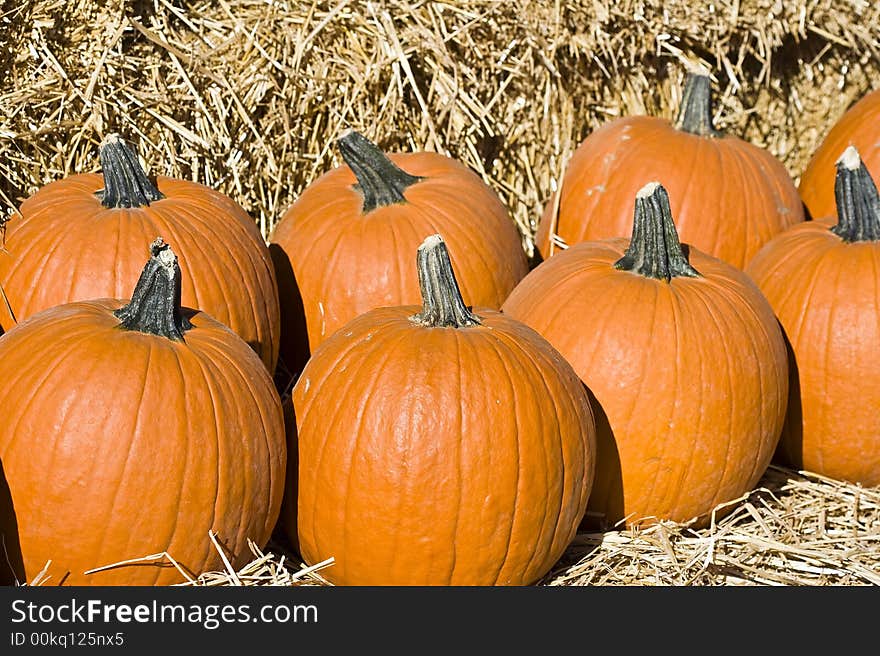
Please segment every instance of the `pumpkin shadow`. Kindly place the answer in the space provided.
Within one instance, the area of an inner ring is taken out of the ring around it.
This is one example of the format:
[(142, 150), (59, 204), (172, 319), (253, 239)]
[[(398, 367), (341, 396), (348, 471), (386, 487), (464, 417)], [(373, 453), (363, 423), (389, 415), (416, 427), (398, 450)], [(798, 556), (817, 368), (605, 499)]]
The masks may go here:
[(26, 576), (21, 548), (17, 519), (8, 482), (5, 475), (2, 462), (0, 462), (0, 585), (5, 586), (20, 585), (26, 583)]
[(286, 438), (287, 442), (287, 463), (285, 475), (283, 495), (279, 517), (271, 537), (271, 541), (286, 550), (299, 555), (297, 529), (298, 474), (299, 470), (298, 447), (295, 412), (291, 397), (287, 396), (282, 402)]
[[(592, 391), (585, 385), (593, 412), (596, 429), (596, 471), (586, 511), (579, 527), (579, 531), (605, 531), (615, 528), (615, 524), (623, 515), (624, 504), (622, 470), (617, 444), (606, 413)], [(601, 499), (601, 507), (593, 503), (594, 499)]]
[(780, 328), (785, 342), (788, 361), (789, 383), (789, 390), (788, 403), (782, 432), (772, 459), (774, 463), (792, 467), (799, 470), (803, 468), (803, 417), (798, 366), (789, 339), (780, 323)]
[(270, 242), (269, 249), (278, 284), (281, 321), (281, 346), (275, 378), (280, 391), (284, 392), (298, 376), (304, 367), (310, 356), (307, 327), (303, 301), (289, 257), (279, 245)]

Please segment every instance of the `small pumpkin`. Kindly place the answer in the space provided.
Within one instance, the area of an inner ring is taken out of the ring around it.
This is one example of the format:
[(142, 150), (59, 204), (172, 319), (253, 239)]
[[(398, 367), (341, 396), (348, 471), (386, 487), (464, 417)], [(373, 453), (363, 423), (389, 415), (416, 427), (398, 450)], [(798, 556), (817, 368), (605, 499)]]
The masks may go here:
[(287, 517), (285, 525), (309, 565), (333, 556), (336, 561), (321, 574), (339, 585), (527, 585), (549, 572), (573, 537), (584, 512), (594, 473), (595, 428), (587, 393), (575, 373), (556, 350), (526, 325), (489, 308), (470, 309), (462, 301), (444, 240), (438, 234), (425, 239), (416, 257), (423, 305), (375, 308), (349, 322), (317, 348), (292, 390), (299, 458), (297, 518)]
[(682, 241), (742, 269), (765, 242), (789, 226), (804, 220), (803, 208), (794, 183), (785, 167), (769, 152), (738, 137), (717, 132), (712, 123), (711, 83), (708, 74), (694, 71), (687, 75), (681, 106), (675, 123), (661, 117), (629, 116), (613, 120), (588, 135), (575, 150), (564, 174), (558, 203), (551, 197), (537, 226), (536, 245), (543, 260), (562, 250), (556, 242), (560, 240), (570, 246), (583, 241), (629, 236), (635, 195), (645, 180), (659, 180), (667, 190)]
[(792, 354), (792, 386), (787, 419), (777, 453), (777, 460), (786, 465), (867, 486), (880, 485), (880, 307), (880, 195), (856, 148), (848, 146), (838, 160), (834, 186), (837, 200), (836, 212), (792, 228), (773, 239), (757, 254), (747, 271), (770, 302), (788, 338)]
[[(101, 173), (76, 174), (48, 184), (26, 199), (7, 225), (4, 248), (0, 250), (0, 282), (15, 318), (19, 321), (52, 306), (78, 300), (125, 297), (135, 285), (143, 265), (142, 248), (158, 233), (172, 240), (184, 270), (200, 272), (196, 278), (185, 277), (182, 283), (183, 304), (203, 310), (236, 331), (259, 354), (269, 371), (274, 371), (280, 343), (280, 318), (277, 286), (268, 247), (253, 219), (231, 198), (196, 182), (159, 176), (154, 180), (148, 177), (131, 145), (116, 134), (107, 135), (100, 147)], [(0, 321), (4, 330), (13, 324), (0, 308)], [(94, 246), (83, 250), (83, 242)]]
[[(19, 323), (0, 338), (0, 408), (0, 460), (11, 497), (13, 517), (3, 516), (5, 546), (23, 570), (15, 573), (19, 581), (30, 581), (47, 565), (48, 582), (75, 585), (163, 585), (185, 580), (169, 558), (135, 562), (91, 573), (92, 569), (164, 552), (194, 575), (225, 567), (208, 534), (214, 530), (233, 567), (241, 567), (252, 557), (247, 540), (264, 546), (279, 516), (286, 462), (286, 445), (280, 397), (263, 363), (241, 338), (207, 314), (180, 306), (181, 271), (172, 249), (157, 239), (128, 304), (115, 298), (75, 302), (44, 310)], [(88, 251), (78, 258), (88, 262)]]
[(598, 433), (597, 472), (587, 511), (587, 524), (607, 528), (623, 523), (633, 525), (662, 520), (704, 522), (712, 510), (752, 489), (769, 464), (783, 424), (787, 395), (787, 363), (784, 339), (768, 302), (743, 272), (721, 260), (679, 243), (666, 190), (654, 181), (636, 193), (632, 237), (582, 242), (541, 263), (514, 289), (501, 310), (535, 329), (563, 354), (592, 393)]
[(880, 88), (867, 93), (851, 106), (837, 120), (814, 151), (801, 176), (799, 184), (799, 192), (811, 216), (816, 218), (833, 217), (837, 209), (835, 194), (836, 164), (837, 160), (848, 146), (854, 146), (869, 171), (880, 172)]
[(418, 279), (410, 261), (425, 234), (442, 232), (456, 258), (454, 262), (463, 294), (468, 303), (497, 309), (527, 270), (527, 260), (518, 229), (497, 194), (481, 178), (458, 160), (434, 152), (385, 153), (359, 133), (351, 130), (336, 141), (345, 164), (333, 169), (309, 185), (274, 227), (270, 239), (282, 301), (282, 358), (289, 372), (297, 375), (313, 350), (344, 323), (373, 308), (419, 303)]

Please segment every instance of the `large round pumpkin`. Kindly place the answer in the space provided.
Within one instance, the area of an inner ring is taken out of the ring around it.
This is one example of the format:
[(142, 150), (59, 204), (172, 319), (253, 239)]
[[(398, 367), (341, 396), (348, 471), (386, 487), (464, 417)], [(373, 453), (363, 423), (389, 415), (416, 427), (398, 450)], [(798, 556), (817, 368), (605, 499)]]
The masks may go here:
[(556, 350), (529, 327), (492, 309), (469, 310), (460, 297), (444, 242), (438, 235), (428, 238), (418, 250), (418, 268), (424, 305), (377, 308), (355, 318), (318, 347), (292, 390), (299, 451), (298, 518), (286, 517), (288, 531), (298, 530), (299, 549), (307, 564), (334, 557), (336, 561), (321, 574), (338, 585), (521, 585), (533, 583), (550, 570), (573, 537), (583, 515), (594, 474), (594, 424), (587, 393), (575, 373)]
[(736, 498), (753, 488), (768, 466), (781, 431), (787, 398), (787, 365), (784, 339), (768, 302), (743, 272), (716, 258), (680, 244), (672, 218), (667, 193), (661, 185), (652, 182), (636, 195), (632, 238), (581, 242), (537, 266), (513, 291), (501, 310), (533, 327), (565, 356), (594, 396), (598, 438), (597, 474), (587, 510), (588, 523), (604, 527), (661, 520), (702, 522), (716, 506)]
[(880, 200), (876, 187), (855, 148), (849, 146), (838, 162), (836, 177), (837, 210), (832, 214), (794, 227), (769, 242), (754, 259), (747, 270), (769, 300), (787, 336), (793, 354), (792, 385), (787, 422), (776, 454), (780, 463), (868, 486), (880, 485)]
[[(0, 250), (0, 282), (18, 322), (44, 309), (67, 302), (97, 298), (123, 298), (130, 293), (143, 266), (142, 247), (159, 233), (174, 243), (184, 272), (198, 272), (198, 276), (183, 276), (181, 297), (185, 305), (199, 308), (233, 329), (260, 355), (268, 370), (274, 372), (280, 341), (280, 321), (278, 292), (268, 247), (253, 219), (232, 199), (208, 187), (194, 182), (158, 176), (154, 181), (148, 177), (131, 147), (116, 134), (108, 136), (99, 147), (102, 172), (73, 175), (46, 185), (22, 203), (19, 215), (14, 215), (7, 224), (4, 248)], [(0, 323), (5, 318), (0, 306)], [(87, 251), (81, 244), (91, 244)], [(8, 330), (8, 320), (1, 326)]]
[(468, 303), (497, 309), (527, 270), (527, 260), (518, 229), (497, 194), (466, 166), (452, 158), (432, 152), (399, 153), (386, 155), (359, 133), (350, 131), (337, 141), (345, 164), (328, 172), (309, 185), (274, 228), (270, 238), (282, 300), (282, 359), (290, 372), (297, 375), (312, 350), (346, 322), (373, 308), (418, 303), (420, 286), (410, 260), (425, 235), (441, 232), (451, 249), (463, 296)]
[(552, 198), (546, 206), (536, 233), (536, 245), (544, 260), (561, 250), (558, 240), (570, 246), (583, 241), (629, 236), (633, 212), (633, 199), (645, 180), (659, 180), (667, 190), (682, 241), (742, 269), (765, 242), (792, 224), (805, 220), (802, 205), (793, 181), (781, 162), (767, 151), (733, 135), (720, 134), (712, 125), (710, 77), (699, 73), (688, 74), (679, 113), (674, 123), (662, 117), (630, 116), (613, 120), (588, 135), (575, 151), (563, 177), (559, 200)]
[(834, 124), (817, 147), (802, 174), (799, 184), (799, 192), (812, 217), (818, 218), (833, 217), (837, 211), (834, 186), (836, 161), (848, 146), (854, 146), (869, 170), (880, 176), (880, 88), (866, 94), (848, 109)]
[[(11, 526), (4, 546), (23, 567), (17, 579), (29, 582), (47, 566), (48, 584), (93, 585), (170, 584), (185, 580), (172, 561), (195, 575), (225, 566), (208, 533), (214, 531), (232, 566), (240, 567), (253, 558), (247, 540), (264, 546), (278, 518), (287, 460), (281, 400), (263, 363), (241, 338), (205, 313), (180, 307), (180, 268), (169, 246), (157, 240), (129, 303), (112, 299), (84, 301), (56, 306), (33, 315), (0, 337), (0, 408), (0, 456), (15, 515), (3, 518), (1, 526)], [(93, 569), (131, 560), (135, 562), (91, 573)], [(166, 554), (151, 560), (137, 560), (156, 554)]]

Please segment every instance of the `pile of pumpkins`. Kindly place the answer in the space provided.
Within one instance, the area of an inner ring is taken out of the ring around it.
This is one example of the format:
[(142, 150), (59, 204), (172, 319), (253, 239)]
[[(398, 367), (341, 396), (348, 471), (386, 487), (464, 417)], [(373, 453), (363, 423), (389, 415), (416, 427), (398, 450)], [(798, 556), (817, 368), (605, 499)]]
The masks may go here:
[(0, 520), (9, 582), (43, 581), (72, 585), (165, 585), (217, 568), (241, 566), (276, 533), (287, 537), (307, 565), (334, 559), (321, 573), (339, 585), (530, 585), (547, 575), (579, 529), (608, 530), (660, 521), (704, 523), (754, 488), (771, 461), (868, 486), (880, 485), (880, 201), (869, 171), (880, 172), (880, 90), (868, 94), (844, 115), (820, 145), (796, 186), (782, 164), (762, 148), (713, 128), (710, 76), (691, 72), (676, 121), (647, 116), (619, 117), (593, 132), (579, 145), (538, 223), (535, 261), (528, 262), (518, 230), (496, 192), (462, 162), (434, 152), (387, 153), (354, 130), (336, 141), (344, 162), (305, 188), (266, 240), (236, 201), (199, 183), (146, 174), (132, 145), (112, 134), (100, 146), (101, 173), (75, 174), (39, 189), (8, 222), (0, 262)]

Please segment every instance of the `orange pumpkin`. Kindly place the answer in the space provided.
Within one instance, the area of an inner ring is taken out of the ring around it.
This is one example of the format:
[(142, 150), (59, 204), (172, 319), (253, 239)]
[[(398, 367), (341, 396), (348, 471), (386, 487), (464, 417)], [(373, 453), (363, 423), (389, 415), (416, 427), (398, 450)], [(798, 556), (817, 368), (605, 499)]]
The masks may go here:
[(849, 145), (856, 148), (869, 171), (873, 171), (877, 175), (880, 170), (880, 88), (866, 94), (848, 109), (835, 123), (816, 149), (802, 174), (799, 185), (799, 192), (811, 216), (816, 218), (833, 217), (837, 211), (834, 184), (837, 159)]
[[(277, 286), (268, 247), (253, 219), (229, 197), (198, 183), (159, 176), (154, 181), (147, 176), (131, 146), (115, 134), (107, 137), (100, 146), (101, 173), (77, 174), (46, 185), (21, 204), (20, 214), (12, 217), (6, 227), (5, 249), (0, 249), (0, 282), (18, 322), (44, 309), (72, 301), (106, 297), (123, 298), (132, 290), (142, 268), (142, 248), (158, 233), (173, 241), (184, 270), (200, 272), (196, 278), (184, 277), (182, 285), (183, 304), (201, 309), (232, 328), (260, 355), (269, 371), (274, 371), (280, 342), (280, 318)], [(0, 306), (0, 321), (6, 330), (12, 322), (5, 320)], [(82, 249), (84, 243), (92, 244), (92, 249)]]
[(310, 565), (332, 556), (336, 561), (321, 574), (341, 585), (523, 585), (533, 583), (549, 571), (572, 539), (583, 514), (594, 473), (595, 428), (587, 394), (574, 371), (544, 339), (523, 324), (487, 307), (472, 312), (461, 299), (444, 241), (436, 234), (418, 248), (418, 268), (423, 305), (376, 308), (352, 320), (318, 347), (292, 390), (299, 452), (298, 517), (287, 521), (288, 530), (297, 529), (300, 553)]
[(855, 148), (850, 145), (838, 161), (835, 185), (837, 212), (794, 227), (772, 240), (759, 252), (747, 270), (769, 300), (787, 336), (793, 354), (791, 394), (787, 419), (776, 458), (784, 464), (867, 486), (880, 485), (880, 295), (880, 197), (868, 171)]
[(497, 194), (466, 166), (450, 157), (428, 151), (386, 155), (359, 133), (351, 131), (337, 140), (345, 164), (324, 174), (307, 188), (276, 225), (270, 237), (282, 301), (282, 359), (289, 372), (298, 374), (312, 350), (350, 319), (376, 307), (419, 303), (418, 277), (409, 262), (425, 234), (442, 232), (456, 258), (454, 263), (466, 302), (497, 309), (528, 268), (518, 229)]
[(769, 464), (783, 424), (787, 394), (787, 366), (784, 339), (768, 302), (743, 272), (721, 260), (679, 243), (665, 189), (653, 182), (637, 193), (632, 238), (581, 242), (537, 266), (514, 290), (502, 307), (503, 312), (532, 326), (564, 355), (593, 394), (598, 434), (597, 474), (587, 509), (587, 523), (606, 528), (624, 521), (629, 525), (663, 520), (704, 522), (709, 512), (753, 488)]
[(735, 136), (718, 133), (712, 123), (710, 80), (706, 74), (690, 73), (686, 80), (682, 104), (675, 124), (661, 117), (631, 116), (613, 120), (588, 135), (573, 154), (563, 178), (558, 206), (554, 197), (548, 202), (537, 229), (536, 245), (544, 260), (561, 250), (558, 239), (570, 246), (583, 241), (629, 236), (633, 212), (633, 199), (644, 180), (659, 180), (667, 190), (682, 241), (740, 268), (773, 236), (793, 224), (804, 220), (803, 208), (793, 181), (781, 162), (765, 150)]
[[(3, 517), (4, 538), (19, 581), (31, 581), (47, 565), (48, 582), (75, 585), (135, 585), (172, 584), (185, 579), (169, 559), (196, 574), (225, 567), (208, 534), (213, 530), (236, 568), (252, 559), (247, 540), (264, 546), (279, 516), (286, 462), (286, 447), (281, 402), (272, 380), (258, 356), (237, 335), (205, 313), (180, 307), (181, 272), (174, 254), (160, 239), (156, 241), (129, 303), (112, 299), (73, 302), (44, 310), (19, 323), (0, 338), (0, 408), (0, 456), (15, 514)], [(169, 556), (90, 573), (92, 569), (164, 552)], [(80, 257), (88, 262), (88, 248)]]

